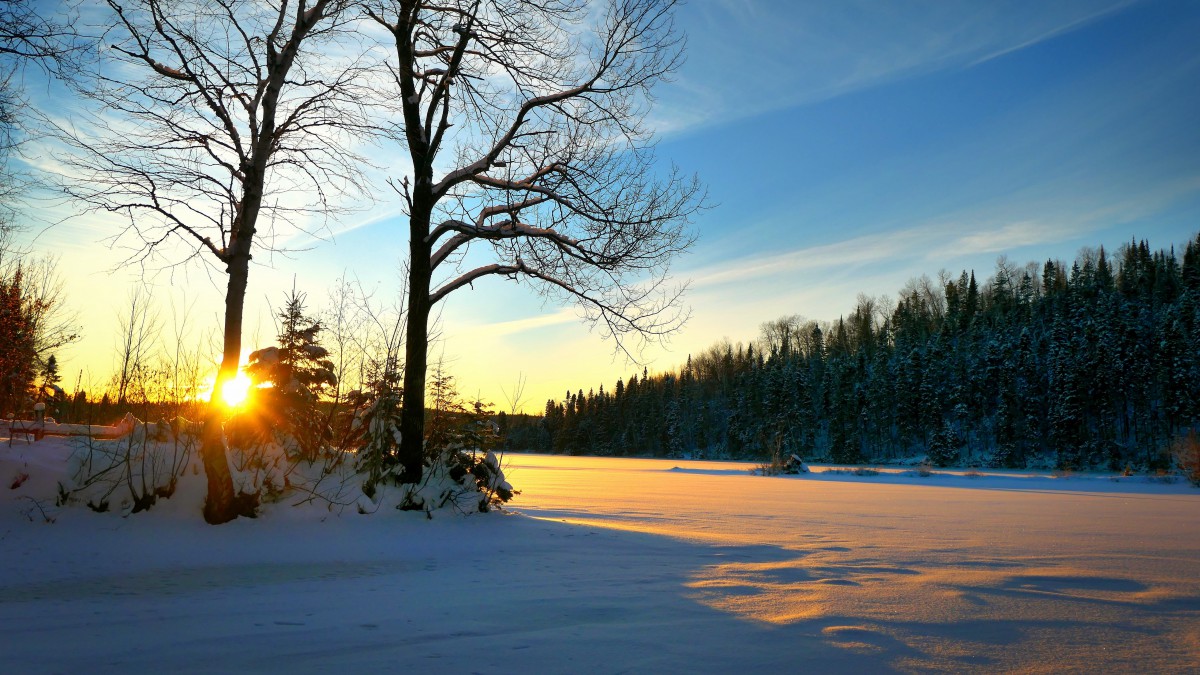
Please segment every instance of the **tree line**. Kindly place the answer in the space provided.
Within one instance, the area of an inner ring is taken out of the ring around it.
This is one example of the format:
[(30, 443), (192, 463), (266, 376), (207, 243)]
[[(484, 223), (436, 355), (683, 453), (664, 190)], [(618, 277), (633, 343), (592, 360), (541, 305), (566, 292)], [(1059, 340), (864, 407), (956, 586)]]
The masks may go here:
[(540, 421), (511, 424), (509, 446), (574, 454), (737, 457), (760, 458), (781, 452), (846, 464), (927, 454), (933, 463), (1005, 467), (1052, 466), (1060, 468), (1161, 469), (1170, 465), (1169, 446), (1200, 425), (1200, 239), (1197, 235), (1178, 256), (1174, 249), (1152, 252), (1146, 241), (1131, 241), (1111, 257), (1105, 249), (1084, 249), (1071, 265), (1055, 260), (1018, 267), (1001, 258), (994, 275), (980, 283), (973, 272), (910, 281), (896, 299), (860, 297), (853, 312), (827, 324), (790, 316), (764, 324), (760, 338), (745, 347), (724, 342), (692, 357), (677, 371), (619, 379), (610, 389), (568, 392), (561, 401), (549, 400)]

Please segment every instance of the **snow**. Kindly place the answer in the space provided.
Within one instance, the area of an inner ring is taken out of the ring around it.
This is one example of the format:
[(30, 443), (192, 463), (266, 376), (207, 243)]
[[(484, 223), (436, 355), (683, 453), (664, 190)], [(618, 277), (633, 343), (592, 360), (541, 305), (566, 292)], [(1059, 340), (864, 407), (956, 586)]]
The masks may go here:
[[(1186, 484), (1127, 478), (998, 473), (969, 476), (942, 471), (926, 477), (899, 469), (862, 477), (817, 465), (802, 476), (752, 477), (749, 464), (508, 454), (501, 459), (509, 481), (521, 492), (508, 512), (463, 516), (380, 512), (370, 516), (285, 500), (267, 507), (261, 517), (211, 528), (198, 517), (201, 477), (183, 483), (175, 497), (133, 517), (52, 506), (72, 440), (50, 438), (34, 443), (0, 444), (0, 652), (5, 672), (334, 672), (366, 670), (429, 672), (872, 672), (889, 671), (1188, 672), (1200, 668), (1200, 493)], [(37, 498), (55, 521), (47, 524), (31, 498)], [(30, 477), (14, 490), (7, 487), (19, 472)]]
[[(37, 429), (50, 434), (67, 436), (117, 437), (130, 433), (138, 422), (132, 414), (128, 413), (115, 425), (65, 424), (55, 422), (51, 417), (42, 422), (33, 420), (11, 419), (0, 419), (0, 426), (4, 427), (3, 432), (22, 429), (29, 430)], [(5, 442), (13, 440), (6, 438)]]

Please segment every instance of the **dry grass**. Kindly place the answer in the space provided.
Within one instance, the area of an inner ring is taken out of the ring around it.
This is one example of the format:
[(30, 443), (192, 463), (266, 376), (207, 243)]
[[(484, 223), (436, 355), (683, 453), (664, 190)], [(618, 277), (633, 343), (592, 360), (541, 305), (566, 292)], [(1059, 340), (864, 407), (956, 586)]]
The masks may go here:
[(822, 471), (822, 473), (831, 474), (851, 475), (860, 476), (877, 476), (881, 473), (875, 469), (867, 467), (857, 467), (852, 469), (848, 468), (832, 468)]

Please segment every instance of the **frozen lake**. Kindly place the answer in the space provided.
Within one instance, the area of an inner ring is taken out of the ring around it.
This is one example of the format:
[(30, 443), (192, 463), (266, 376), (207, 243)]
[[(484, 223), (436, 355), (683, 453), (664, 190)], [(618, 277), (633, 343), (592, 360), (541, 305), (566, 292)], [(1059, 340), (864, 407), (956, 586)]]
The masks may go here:
[[(585, 525), (641, 532), (695, 543), (694, 564), (681, 582), (683, 596), (767, 631), (771, 639), (737, 651), (751, 663), (772, 662), (756, 650), (778, 651), (796, 663), (827, 656), (829, 646), (897, 670), (1017, 669), (1039, 671), (1196, 671), (1200, 659), (1200, 492), (1182, 485), (1162, 486), (1101, 478), (1004, 475), (867, 476), (827, 475), (769, 478), (746, 475), (745, 467), (721, 463), (513, 456), (511, 476), (529, 492), (521, 499), (523, 513)], [(816, 642), (823, 649), (804, 654)]]
[(1200, 666), (1200, 491), (1186, 485), (1087, 477), (822, 474), (773, 478), (750, 476), (747, 464), (509, 455), (508, 478), (522, 491), (509, 514), (425, 519), (408, 514), (339, 515), (311, 506), (272, 505), (260, 519), (211, 528), (187, 510), (174, 506), (127, 518), (75, 509), (58, 512), (55, 524), (30, 521), (24, 492), (54, 473), (55, 440), (0, 451), (3, 478), (23, 465), (32, 479), (0, 500), (0, 648), (6, 672), (328, 672), (370, 669), (417, 672), (661, 672), (1100, 671), (1195, 672)]

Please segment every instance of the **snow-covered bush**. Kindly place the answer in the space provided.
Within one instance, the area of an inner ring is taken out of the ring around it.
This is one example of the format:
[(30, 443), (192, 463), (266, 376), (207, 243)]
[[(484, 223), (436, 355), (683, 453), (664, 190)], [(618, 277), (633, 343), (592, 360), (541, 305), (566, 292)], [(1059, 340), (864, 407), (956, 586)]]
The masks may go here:
[(451, 488), (445, 493), (462, 492), (449, 498), (460, 504), (464, 501), (477, 500), (477, 510), (485, 512), (510, 500), (514, 495), (513, 487), (506, 481), (494, 449), (500, 445), (499, 426), (493, 419), (494, 414), (490, 404), (477, 400), (467, 405), (459, 396), (452, 377), (438, 364), (431, 383), (431, 397), (434, 408), (431, 412), (425, 446), (427, 461), (433, 472), (444, 471), (451, 484), (461, 486), (461, 490)]
[(809, 474), (809, 468), (797, 454), (788, 454), (785, 458), (778, 448), (772, 454), (771, 460), (755, 468), (754, 473), (766, 476)]
[(402, 466), (398, 458), (401, 393), (399, 385), (399, 370), (394, 360), (380, 369), (366, 392), (358, 394), (356, 411), (350, 425), (352, 439), (357, 441), (357, 469), (360, 473), (365, 501), (359, 505), (360, 512), (374, 512), (388, 499), (384, 492), (398, 492), (397, 509), (431, 511), (448, 507), (465, 512), (485, 512), (510, 500), (515, 492), (504, 476), (500, 461), (492, 450), (498, 443), (498, 427), (492, 420), (491, 406), (478, 401), (468, 406), (461, 401), (453, 384), (453, 377), (446, 374), (439, 365), (432, 380), (431, 393), (432, 410), (429, 419), (425, 443), (425, 467), (420, 484), (402, 484)]
[(809, 468), (799, 456), (794, 455), (788, 455), (786, 460), (779, 459), (778, 456), (765, 464), (758, 465), (753, 472), (763, 476), (799, 476), (800, 473), (809, 473)]
[(161, 498), (170, 498), (193, 458), (197, 456), (198, 438), (185, 433), (175, 433), (186, 424), (168, 422), (146, 423), (134, 420), (131, 432), (114, 440), (99, 440), (88, 437), (74, 438), (72, 451), (68, 461), (68, 482), (60, 485), (59, 504), (80, 502), (97, 511), (119, 510), (124, 513), (135, 513), (150, 509)]
[(482, 455), (463, 451), (452, 452), (445, 456), (448, 477), (469, 488), (473, 488), (480, 496), (478, 511), (487, 512), (491, 506), (503, 504), (511, 500), (515, 493), (512, 486), (506, 479), (498, 458), (493, 451), (489, 450)]
[(255, 508), (262, 502), (276, 500), (288, 485), (287, 476), (293, 465), (289, 455), (294, 446), (279, 444), (272, 434), (263, 434), (258, 420), (242, 415), (237, 415), (227, 420), (224, 428), (227, 452), (235, 494)]
[(430, 514), (438, 509), (451, 508), (462, 513), (486, 512), (512, 499), (516, 492), (506, 478), (499, 459), (494, 452), (474, 453), (463, 451), (451, 451), (443, 454), (426, 466), (421, 484), (404, 484), (397, 487), (401, 496), (395, 507), (405, 510), (420, 510)]
[(373, 368), (374, 373), (363, 390), (351, 392), (348, 396), (353, 412), (345, 425), (341, 445), (356, 450), (355, 470), (362, 475), (362, 491), (369, 498), (373, 498), (377, 486), (384, 482), (397, 482), (402, 469), (399, 457), (402, 394), (400, 385), (401, 373), (397, 359), (392, 355)]

